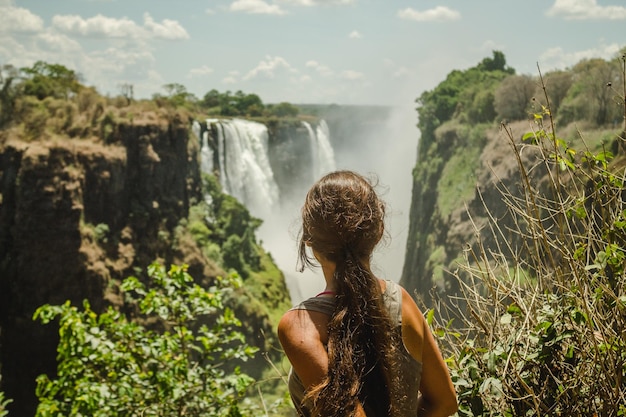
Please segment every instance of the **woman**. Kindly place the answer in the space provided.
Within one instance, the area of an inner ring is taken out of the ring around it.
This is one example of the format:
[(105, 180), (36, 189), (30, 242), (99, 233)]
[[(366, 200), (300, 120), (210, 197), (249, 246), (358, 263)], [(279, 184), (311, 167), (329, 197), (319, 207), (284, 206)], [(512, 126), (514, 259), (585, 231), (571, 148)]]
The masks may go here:
[(457, 412), (455, 392), (445, 364), (422, 314), (409, 294), (398, 284), (376, 278), (370, 268), (371, 254), (384, 233), (384, 205), (366, 179), (352, 171), (337, 171), (324, 176), (308, 191), (302, 211), (302, 227), (299, 256), (302, 267), (315, 265), (308, 248), (321, 267), (326, 281), (326, 290), (286, 312), (278, 325), (279, 340), (292, 366), (289, 381), (289, 391), (299, 415), (320, 417), (447, 416)]

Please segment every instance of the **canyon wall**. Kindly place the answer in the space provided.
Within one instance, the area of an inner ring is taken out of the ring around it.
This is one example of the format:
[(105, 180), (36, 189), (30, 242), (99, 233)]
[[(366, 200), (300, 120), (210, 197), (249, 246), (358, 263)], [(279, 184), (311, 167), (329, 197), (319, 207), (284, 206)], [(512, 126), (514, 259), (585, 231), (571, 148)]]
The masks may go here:
[[(26, 141), (13, 138), (6, 130), (0, 138), (0, 359), (3, 390), (13, 401), (9, 409), (12, 415), (33, 415), (36, 406), (35, 379), (40, 374), (54, 375), (56, 368), (56, 348), (58, 337), (55, 326), (45, 326), (32, 320), (34, 310), (44, 304), (60, 304), (68, 300), (77, 306), (86, 298), (97, 312), (110, 305), (124, 306), (118, 285), (127, 276), (144, 274), (145, 267), (157, 259), (165, 264), (188, 263), (190, 274), (199, 282), (208, 286), (216, 276), (225, 274), (224, 268), (205, 256), (195, 241), (176, 236), (178, 226), (189, 216), (190, 207), (204, 200), (201, 176), (199, 138), (191, 133), (191, 121), (183, 118), (144, 115), (141, 120), (111, 123), (104, 140), (60, 137)], [(262, 311), (251, 311), (252, 304), (236, 306), (236, 312), (244, 324), (247, 341), (265, 351), (276, 345), (275, 327), (266, 310), (283, 310), (290, 305), (289, 296), (282, 273), (273, 267), (265, 283), (253, 286), (265, 288), (257, 294), (247, 294), (264, 307)], [(289, 132), (281, 131), (276, 137), (289, 136)]]

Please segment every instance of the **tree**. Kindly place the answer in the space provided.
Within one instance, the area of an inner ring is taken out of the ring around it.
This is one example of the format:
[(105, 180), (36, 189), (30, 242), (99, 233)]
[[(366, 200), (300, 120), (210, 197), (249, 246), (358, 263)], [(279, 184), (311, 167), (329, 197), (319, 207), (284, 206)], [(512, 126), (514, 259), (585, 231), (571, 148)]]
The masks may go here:
[(619, 60), (606, 61), (599, 58), (582, 60), (572, 68), (574, 82), (562, 104), (559, 114), (559, 122), (568, 123), (577, 120), (588, 120), (600, 125), (611, 123), (621, 120), (623, 113), (622, 103), (610, 87), (614, 85), (620, 85), (621, 80)]
[(17, 81), (20, 81), (19, 72), (13, 65), (7, 64), (1, 67), (0, 72), (0, 128), (11, 119), (15, 105), (15, 100), (20, 89)]
[(273, 106), (269, 109), (272, 114), (279, 117), (294, 117), (298, 115), (299, 111), (297, 107), (290, 103), (286, 102), (282, 102)]
[(235, 373), (227, 374), (220, 365), (251, 357), (256, 350), (244, 344), (242, 334), (235, 329), (241, 324), (223, 301), (230, 291), (241, 285), (240, 279), (235, 276), (217, 280), (217, 285), (206, 290), (194, 283), (185, 266), (173, 266), (168, 270), (156, 263), (147, 268), (152, 285), (149, 290), (136, 277), (127, 278), (120, 287), (130, 303), (137, 306), (142, 320), (163, 329), (162, 331), (150, 330), (136, 321), (130, 321), (121, 313), (111, 308), (101, 314), (96, 314), (85, 300), (82, 311), (68, 303), (58, 306), (43, 305), (35, 313), (34, 318), (46, 324), (58, 319), (60, 340), (58, 347), (58, 371), (55, 379), (45, 375), (38, 376), (36, 394), (40, 401), (37, 411), (37, 417), (80, 415), (100, 417), (111, 416), (204, 416), (227, 417), (243, 416), (239, 400), (253, 379), (235, 369)]
[(219, 106), (221, 102), (221, 95), (218, 90), (214, 89), (212, 89), (204, 95), (204, 96), (201, 103), (205, 108), (211, 108)]
[(515, 72), (511, 67), (506, 67), (506, 60), (505, 56), (503, 52), (494, 50), (493, 52), (493, 58), (485, 57), (478, 65), (478, 69), (482, 71), (501, 71), (512, 74)]
[(528, 118), (529, 111), (529, 107), (536, 89), (536, 82), (530, 75), (511, 75), (502, 81), (500, 85), (496, 90), (494, 99), (495, 101), (495, 109), (498, 115), (498, 118), (512, 121), (515, 120), (522, 120)]
[(263, 109), (264, 107), (263, 103), (259, 96), (255, 94), (243, 94), (240, 90), (235, 94), (236, 102), (235, 106), (239, 110), (240, 114), (250, 115), (251, 107), (254, 111), (254, 109)]
[[(543, 77), (550, 101), (550, 106), (552, 113), (556, 116), (561, 105), (561, 104), (567, 95), (569, 90), (572, 85), (573, 81), (572, 73), (569, 71), (553, 71), (545, 74)], [(539, 97), (543, 96), (543, 91), (539, 88), (535, 91), (535, 96)]]
[(61, 98), (68, 99), (72, 94), (76, 94), (81, 87), (78, 74), (74, 71), (60, 64), (50, 64), (43, 61), (37, 61), (31, 68), (22, 68), (21, 70), (26, 79), (24, 83), (24, 93), (27, 95), (32, 95), (41, 100), (47, 97)]
[(119, 85), (120, 94), (127, 100), (127, 105), (131, 104), (134, 98), (134, 88), (133, 84), (127, 83), (123, 83)]
[[(476, 118), (480, 120), (488, 120), (490, 111), (488, 95), (477, 94), (482, 90), (487, 90), (491, 91), (498, 82), (515, 71), (507, 67), (504, 54), (494, 50), (494, 58), (486, 58), (476, 66), (463, 71), (453, 70), (447, 75), (446, 79), (430, 91), (423, 92), (417, 100), (419, 117), (418, 126), (421, 132), (422, 141), (420, 147), (428, 146), (434, 139), (434, 132), (437, 127), (454, 117), (462, 117), (468, 115), (469, 119)], [(474, 104), (482, 106), (481, 110), (477, 110), (471, 116), (467, 114)], [(472, 91), (468, 91), (468, 87), (472, 87)]]
[(162, 86), (166, 91), (168, 100), (176, 107), (182, 107), (187, 105), (197, 103), (197, 98), (193, 94), (188, 92), (185, 86), (179, 83), (169, 83)]

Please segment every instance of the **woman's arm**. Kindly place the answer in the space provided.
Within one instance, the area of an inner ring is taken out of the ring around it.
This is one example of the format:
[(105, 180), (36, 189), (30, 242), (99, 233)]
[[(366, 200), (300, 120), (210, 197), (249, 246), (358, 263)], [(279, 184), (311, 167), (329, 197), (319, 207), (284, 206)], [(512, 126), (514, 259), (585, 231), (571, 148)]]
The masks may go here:
[(458, 408), (455, 390), (450, 377), (449, 372), (434, 338), (423, 315), (412, 298), (406, 290), (402, 289), (403, 293), (402, 306), (402, 317), (403, 323), (402, 327), (403, 339), (407, 348), (413, 357), (422, 363), (422, 374), (420, 387), (419, 416), (449, 416), (455, 413)]
[(278, 326), (278, 334), (279, 340), (294, 370), (304, 385), (305, 390), (322, 382), (328, 373), (328, 356), (323, 342), (327, 336), (325, 327), (328, 320), (327, 316), (321, 313), (304, 310), (291, 310), (283, 315)]
[[(302, 310), (289, 310), (281, 319), (278, 326), (278, 332), (279, 340), (295, 372), (303, 383), (305, 391), (322, 382), (326, 377), (328, 370), (328, 357), (326, 349), (328, 316), (321, 313)], [(365, 413), (360, 403), (358, 403), (355, 417), (366, 417)]]

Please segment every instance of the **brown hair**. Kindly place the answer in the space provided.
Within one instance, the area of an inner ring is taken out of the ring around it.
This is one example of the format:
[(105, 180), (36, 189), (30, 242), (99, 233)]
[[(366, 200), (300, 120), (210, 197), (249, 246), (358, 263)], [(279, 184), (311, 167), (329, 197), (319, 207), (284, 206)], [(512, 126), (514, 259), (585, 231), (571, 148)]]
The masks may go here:
[(335, 277), (337, 303), (328, 325), (328, 346), (329, 367), (326, 379), (308, 391), (303, 402), (314, 416), (350, 416), (354, 414), (358, 400), (368, 409), (374, 410), (376, 416), (391, 416), (396, 406), (396, 394), (398, 390), (397, 347), (397, 336), (383, 302), (380, 286), (369, 265), (372, 252), (383, 236), (385, 209), (384, 203), (379, 199), (371, 183), (359, 174), (351, 171), (336, 171), (321, 178), (308, 192), (302, 211), (302, 228), (299, 252), (299, 257), (302, 267), (314, 265), (314, 261), (306, 248), (307, 244), (315, 251), (336, 264)]

